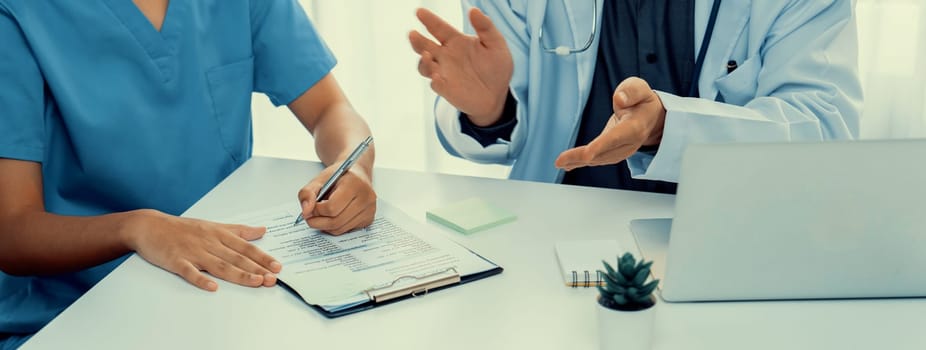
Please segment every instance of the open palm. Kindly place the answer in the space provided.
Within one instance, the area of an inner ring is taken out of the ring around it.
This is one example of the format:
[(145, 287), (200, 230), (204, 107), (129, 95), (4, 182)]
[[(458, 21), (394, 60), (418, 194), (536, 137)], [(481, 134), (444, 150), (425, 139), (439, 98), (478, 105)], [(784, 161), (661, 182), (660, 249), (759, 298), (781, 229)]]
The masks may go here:
[(418, 17), (428, 30), (439, 42), (434, 42), (416, 31), (411, 32), (409, 38), (413, 48), (420, 56), (419, 71), (422, 76), (431, 79), (431, 86), (434, 91), (460, 110), (468, 115), (475, 125), (485, 126), (492, 124), (498, 120), (504, 105), (513, 70), (512, 58), (503, 36), (495, 27), (487, 16), (477, 9), (470, 10), (469, 17), (477, 35), (467, 35), (459, 31), (438, 16), (422, 8), (417, 12)]

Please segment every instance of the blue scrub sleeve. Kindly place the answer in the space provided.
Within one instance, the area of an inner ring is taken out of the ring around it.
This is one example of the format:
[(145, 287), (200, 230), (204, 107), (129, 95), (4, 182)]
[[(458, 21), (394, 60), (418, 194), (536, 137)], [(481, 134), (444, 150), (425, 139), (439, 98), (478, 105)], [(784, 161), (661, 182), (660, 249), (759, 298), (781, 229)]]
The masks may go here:
[(251, 18), (252, 42), (255, 64), (255, 91), (261, 92), (267, 95), (273, 104), (277, 106), (289, 104), (313, 86), (324, 77), (334, 68), (336, 61), (332, 53), (317, 32), (297, 0), (251, 0)]
[(41, 72), (21, 29), (7, 9), (0, 5), (0, 58), (0, 158), (42, 162), (44, 154), (44, 82)]

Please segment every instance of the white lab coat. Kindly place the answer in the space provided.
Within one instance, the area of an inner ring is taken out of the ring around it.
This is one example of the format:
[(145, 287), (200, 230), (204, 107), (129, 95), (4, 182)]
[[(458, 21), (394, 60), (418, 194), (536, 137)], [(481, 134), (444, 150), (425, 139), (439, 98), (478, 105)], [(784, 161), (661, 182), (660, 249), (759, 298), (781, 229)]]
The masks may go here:
[[(687, 145), (697, 143), (816, 141), (858, 138), (862, 93), (857, 70), (857, 39), (852, 0), (727, 0), (722, 3), (699, 83), (702, 99), (681, 97), (657, 91), (667, 111), (663, 140), (656, 156), (638, 152), (627, 161), (634, 178), (678, 182), (680, 158)], [(482, 163), (512, 164), (510, 179), (560, 183), (564, 173), (553, 165), (560, 153), (574, 146), (581, 116), (588, 97), (596, 63), (600, 30), (589, 51), (564, 57), (544, 52), (538, 40), (538, 30), (543, 23), (546, 47), (565, 46), (581, 47), (590, 36), (592, 19), (594, 0), (463, 0), (464, 10), (474, 6), (483, 10), (506, 37), (515, 67), (509, 90), (518, 102), (516, 118), (518, 122), (510, 141), (499, 140), (486, 148), (462, 132), (457, 109), (439, 97), (435, 105), (436, 127), (442, 144), (451, 154)], [(695, 52), (699, 52), (713, 0), (697, 0), (695, 6)], [(726, 66), (731, 59), (740, 65), (732, 74), (728, 74)], [(725, 102), (715, 102), (719, 93)], [(474, 32), (468, 22), (464, 30)]]

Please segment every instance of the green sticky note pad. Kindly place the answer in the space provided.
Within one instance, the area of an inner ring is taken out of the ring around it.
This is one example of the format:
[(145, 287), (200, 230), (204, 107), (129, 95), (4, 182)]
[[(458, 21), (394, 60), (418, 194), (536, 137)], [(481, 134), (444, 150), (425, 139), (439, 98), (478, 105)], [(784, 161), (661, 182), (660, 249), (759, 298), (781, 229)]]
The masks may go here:
[(472, 198), (440, 208), (429, 210), (426, 215), (428, 219), (450, 228), (461, 233), (469, 234), (502, 225), (516, 220), (516, 215), (502, 208), (498, 207), (479, 198)]

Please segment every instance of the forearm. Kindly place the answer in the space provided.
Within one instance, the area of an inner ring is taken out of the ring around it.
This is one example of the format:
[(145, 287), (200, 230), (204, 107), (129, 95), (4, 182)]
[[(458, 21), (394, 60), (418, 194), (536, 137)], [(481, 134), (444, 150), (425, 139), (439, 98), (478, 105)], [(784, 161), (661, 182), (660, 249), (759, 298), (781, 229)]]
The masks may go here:
[(129, 233), (131, 224), (144, 216), (149, 211), (137, 211), (90, 217), (61, 216), (37, 210), (5, 215), (0, 218), (0, 268), (6, 273), (14, 275), (49, 275), (76, 271), (98, 265), (114, 259), (132, 251)]
[[(327, 166), (343, 161), (371, 133), (366, 123), (353, 108), (341, 90), (334, 77), (329, 74), (301, 96), (288, 105), (291, 110), (307, 130), (314, 136), (317, 154), (322, 162)], [(374, 147), (372, 143), (355, 165), (354, 171), (361, 170), (371, 179), (375, 154)]]
[[(316, 152), (322, 162), (326, 165), (336, 164), (346, 159), (353, 150), (367, 137), (371, 135), (371, 131), (363, 120), (349, 104), (345, 102), (333, 104), (324, 110), (318, 120), (313, 131), (315, 140)], [(354, 166), (358, 170), (363, 170), (367, 176), (372, 176), (372, 171), (375, 158), (375, 146), (371, 144)]]
[(259, 239), (265, 232), (265, 228), (211, 223), (205, 221), (175, 217), (155, 210), (141, 210), (88, 217), (65, 216), (48, 213), (44, 207), (41, 163), (0, 158), (0, 270), (11, 275), (53, 275), (77, 271), (102, 264), (134, 251), (146, 260), (166, 270), (177, 274), (202, 289), (213, 291), (218, 285), (199, 271), (205, 270), (217, 277), (246, 286), (273, 285), (277, 279), (271, 274), (280, 272), (280, 263), (244, 240)]

